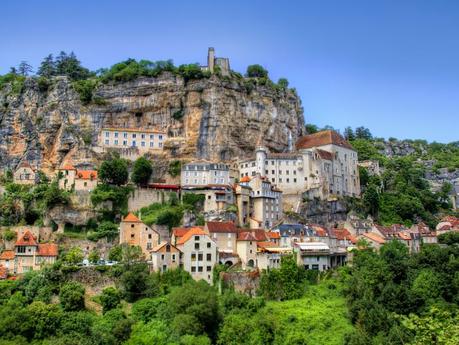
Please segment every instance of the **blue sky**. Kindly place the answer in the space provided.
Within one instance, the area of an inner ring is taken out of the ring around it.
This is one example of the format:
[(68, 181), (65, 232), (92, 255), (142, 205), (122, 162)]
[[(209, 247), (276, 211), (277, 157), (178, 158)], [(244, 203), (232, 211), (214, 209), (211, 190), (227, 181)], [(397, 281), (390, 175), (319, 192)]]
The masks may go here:
[(229, 57), (232, 69), (243, 72), (249, 64), (260, 63), (268, 69), (273, 80), (286, 77), (302, 98), (306, 121), (321, 126), (329, 124), (336, 128), (367, 126), (375, 136), (406, 138), (424, 138), (431, 141), (449, 142), (459, 140), (459, 1), (430, 0), (358, 1), (351, 0), (321, 1), (148, 1), (133, 0), (129, 1), (16, 1), (2, 0), (0, 4), (0, 74), (6, 73), (11, 67), (25, 59), (36, 68), (45, 55), (63, 50), (74, 51), (85, 66), (91, 69), (106, 67), (129, 57), (156, 60), (172, 58), (176, 64), (198, 62), (204, 64), (208, 46), (215, 46), (217, 56)]

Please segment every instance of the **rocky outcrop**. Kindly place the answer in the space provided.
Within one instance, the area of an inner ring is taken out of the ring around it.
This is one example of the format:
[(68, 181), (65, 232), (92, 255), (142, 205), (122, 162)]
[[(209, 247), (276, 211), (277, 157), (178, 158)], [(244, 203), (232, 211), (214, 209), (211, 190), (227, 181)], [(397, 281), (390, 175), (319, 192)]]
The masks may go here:
[(289, 134), (294, 141), (303, 131), (303, 113), (300, 100), (293, 91), (280, 90), (265, 86), (247, 86), (247, 80), (217, 76), (185, 82), (182, 77), (164, 72), (157, 78), (139, 78), (130, 82), (111, 84), (100, 84), (94, 92), (95, 104), (83, 105), (69, 80), (64, 77), (55, 77), (47, 91), (42, 92), (36, 79), (27, 78), (20, 94), (15, 94), (9, 85), (0, 90), (0, 165), (14, 168), (22, 161), (28, 161), (46, 172), (50, 172), (64, 162), (71, 161), (77, 166), (90, 161), (96, 166), (100, 158), (96, 149), (99, 144), (99, 134), (102, 127), (130, 127), (165, 130), (168, 134), (165, 150), (166, 157), (230, 160), (237, 157), (243, 157), (251, 153), (259, 141), (276, 153), (287, 150)]

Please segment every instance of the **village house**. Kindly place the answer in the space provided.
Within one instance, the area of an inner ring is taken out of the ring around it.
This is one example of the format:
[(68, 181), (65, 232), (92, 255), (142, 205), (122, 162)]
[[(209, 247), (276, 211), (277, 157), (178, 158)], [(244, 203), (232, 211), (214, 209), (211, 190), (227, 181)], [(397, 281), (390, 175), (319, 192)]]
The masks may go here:
[(385, 244), (387, 242), (386, 241), (383, 236), (380, 235), (376, 233), (370, 232), (366, 233), (361, 234), (363, 235), (358, 236), (359, 239), (363, 239), (369, 243), (371, 247), (376, 248), (374, 249), (379, 250), (381, 246)]
[(98, 175), (96, 170), (82, 170), (76, 169), (73, 165), (67, 164), (58, 170), (60, 178), (59, 179), (59, 188), (66, 190), (83, 191), (89, 192), (94, 190), (97, 186), (98, 180)]
[(293, 248), (294, 252), (297, 253), (297, 263), (302, 266), (307, 270), (311, 269), (312, 270), (324, 271), (331, 268), (330, 259), (331, 254), (330, 247), (326, 243), (320, 242), (296, 242)]
[(228, 253), (233, 253), (237, 252), (236, 246), (236, 242), (238, 237), (238, 230), (233, 222), (216, 222), (210, 221), (206, 223), (204, 229), (216, 243), (219, 253), (225, 252)]
[(199, 228), (191, 228), (187, 233), (177, 241), (176, 246), (183, 254), (183, 266), (184, 270), (190, 273), (194, 280), (198, 280), (202, 279), (206, 281), (210, 284), (212, 284), (212, 280), (214, 267), (218, 262), (218, 254), (217, 245), (211, 238), (207, 232)]
[(137, 217), (134, 214), (130, 213), (120, 222), (120, 244), (127, 244), (133, 246), (139, 246), (144, 254), (145, 258), (149, 259), (151, 257), (150, 253), (160, 242), (160, 234), (149, 226), (145, 224)]
[(205, 161), (197, 161), (182, 165), (181, 176), (181, 186), (183, 194), (188, 193), (200, 194), (204, 195), (204, 213), (215, 212), (221, 212), (226, 210), (228, 206), (234, 204), (233, 190), (228, 165), (221, 163), (213, 163)]
[(237, 220), (239, 226), (248, 226), (250, 218), (252, 212), (251, 205), (251, 193), (252, 189), (248, 183), (250, 182), (250, 177), (243, 177), (238, 184), (235, 185), (235, 191), (236, 204), (238, 211), (238, 215)]
[(257, 239), (253, 233), (249, 231), (242, 231), (238, 233), (237, 242), (237, 252), (241, 262), (242, 269), (253, 268), (257, 267)]
[(162, 151), (164, 147), (164, 143), (167, 137), (167, 132), (156, 130), (151, 130), (140, 128), (102, 128), (100, 140), (101, 146), (105, 148), (112, 148), (116, 149), (121, 148), (135, 148), (142, 154), (151, 151), (160, 150)]
[(22, 274), (33, 270), (37, 270), (41, 269), (43, 265), (52, 264), (56, 261), (58, 254), (58, 248), (57, 244), (51, 243), (38, 243), (37, 239), (30, 231), (26, 230), (23, 234), (21, 234), (15, 243), (15, 250), (6, 250), (1, 253), (0, 258), (0, 265), (6, 268), (10, 273), (17, 274)]
[(250, 219), (249, 217), (250, 228), (271, 228), (282, 219), (283, 215), (282, 202), (282, 192), (273, 185), (271, 183), (268, 179), (257, 175), (250, 177), (246, 176), (241, 179), (240, 185), (250, 187)]
[(263, 147), (258, 147), (255, 153), (255, 158), (239, 161), (240, 177), (260, 175), (266, 177), (284, 193), (284, 199), (288, 199), (287, 205), (294, 206), (304, 195), (309, 198), (317, 197), (324, 200), (336, 196), (360, 196), (360, 183), (357, 165), (358, 159), (357, 153), (347, 141), (335, 131), (328, 130), (305, 136), (298, 139), (295, 152), (273, 154)]
[(287, 255), (292, 253), (291, 248), (284, 248), (280, 247), (277, 243), (269, 241), (258, 241), (257, 244), (257, 265), (258, 269), (263, 270), (263, 269), (280, 268), (281, 260), (282, 260), (282, 256)]
[(29, 163), (25, 162), (22, 162), (16, 169), (13, 174), (13, 182), (17, 184), (35, 184), (37, 179), (37, 173), (36, 169), (32, 167)]
[(152, 271), (159, 271), (164, 272), (169, 269), (174, 269), (182, 267), (182, 253), (177, 247), (173, 245), (169, 242), (162, 242), (151, 251)]

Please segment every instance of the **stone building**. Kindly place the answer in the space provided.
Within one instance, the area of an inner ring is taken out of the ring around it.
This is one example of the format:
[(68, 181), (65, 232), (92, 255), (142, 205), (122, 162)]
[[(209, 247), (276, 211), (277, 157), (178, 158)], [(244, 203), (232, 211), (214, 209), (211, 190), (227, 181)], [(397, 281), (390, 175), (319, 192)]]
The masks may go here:
[(89, 192), (93, 190), (97, 187), (98, 181), (98, 174), (96, 170), (78, 170), (73, 165), (67, 164), (58, 170), (61, 176), (59, 180), (59, 188), (66, 190), (85, 191)]
[(150, 227), (145, 224), (138, 218), (134, 214), (130, 213), (120, 222), (120, 245), (125, 243), (132, 246), (138, 246), (142, 249), (142, 253), (144, 254), (145, 258), (150, 258), (150, 253), (153, 249), (155, 247), (160, 244), (160, 237), (159, 233)]
[(36, 169), (32, 167), (29, 163), (25, 162), (22, 162), (16, 169), (13, 174), (13, 182), (17, 184), (35, 184), (36, 182)]
[(0, 256), (0, 265), (4, 266), (10, 273), (17, 274), (22, 274), (33, 270), (37, 270), (41, 269), (43, 265), (52, 264), (56, 261), (58, 254), (58, 248), (57, 244), (51, 243), (38, 243), (37, 238), (28, 230), (21, 234), (20, 235), (15, 243), (14, 250), (5, 250)]
[(240, 170), (240, 177), (260, 175), (266, 177), (284, 193), (284, 200), (288, 201), (288, 206), (292, 207), (304, 196), (310, 198), (316, 197), (325, 200), (335, 196), (360, 196), (360, 183), (357, 165), (358, 161), (357, 153), (347, 141), (335, 131), (327, 130), (299, 138), (295, 147), (295, 152), (283, 153), (269, 153), (265, 147), (258, 147), (255, 153), (255, 158), (238, 162)]
[(229, 58), (225, 58), (217, 57), (215, 55), (215, 50), (213, 47), (209, 47), (208, 50), (207, 62), (207, 66), (202, 66), (201, 69), (205, 71), (209, 71), (212, 73), (214, 73), (216, 69), (215, 67), (218, 67), (222, 76), (229, 76), (230, 74), (230, 67)]
[(177, 247), (173, 245), (169, 242), (162, 242), (151, 251), (152, 270), (164, 272), (169, 269), (173, 269), (177, 268), (182, 267), (182, 253)]
[(214, 267), (218, 262), (218, 255), (217, 244), (212, 239), (207, 232), (199, 228), (192, 228), (183, 235), (178, 241), (176, 245), (178, 249), (182, 251), (183, 255), (183, 269), (190, 273), (194, 280), (198, 280), (203, 279), (212, 285), (212, 280)]

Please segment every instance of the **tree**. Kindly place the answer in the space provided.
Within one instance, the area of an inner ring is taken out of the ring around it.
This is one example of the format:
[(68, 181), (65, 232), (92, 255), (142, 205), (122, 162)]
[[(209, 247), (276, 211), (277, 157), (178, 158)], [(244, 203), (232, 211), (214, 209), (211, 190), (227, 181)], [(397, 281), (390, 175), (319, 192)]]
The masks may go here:
[(64, 259), (67, 263), (75, 265), (79, 263), (81, 263), (84, 258), (84, 255), (82, 249), (79, 247), (72, 247), (67, 253), (64, 258)]
[(318, 132), (319, 130), (318, 126), (317, 126), (313, 124), (307, 124), (305, 125), (305, 129), (308, 135), (309, 134), (313, 134)]
[(362, 126), (361, 127), (357, 127), (355, 131), (355, 137), (358, 139), (363, 139), (368, 140), (372, 139), (372, 135), (369, 129)]
[(120, 262), (122, 259), (122, 246), (118, 245), (116, 245), (110, 249), (109, 254), (109, 260), (114, 261)]
[(128, 180), (128, 165), (126, 160), (118, 157), (120, 156), (115, 156), (110, 159), (103, 162), (100, 167), (98, 173), (99, 177), (103, 183), (108, 184), (120, 186), (126, 184)]
[(344, 137), (349, 141), (351, 141), (355, 139), (355, 137), (353, 129), (350, 127), (346, 127), (344, 131)]
[(106, 312), (119, 306), (121, 301), (121, 295), (119, 291), (116, 288), (112, 287), (108, 287), (103, 290), (100, 299), (103, 309), (103, 313), (105, 314)]
[(84, 300), (85, 288), (81, 284), (74, 282), (71, 282), (64, 284), (60, 290), (59, 297), (62, 308), (66, 311), (78, 311), (84, 309)]
[(30, 65), (25, 61), (21, 61), (21, 62), (18, 67), (18, 74), (23, 76), (27, 76), (31, 73), (33, 72), (32, 66)]
[(88, 258), (91, 263), (95, 264), (99, 261), (100, 257), (100, 253), (99, 252), (95, 247), (89, 254)]
[(247, 71), (246, 73), (247, 77), (254, 78), (267, 78), (268, 76), (268, 71), (260, 65), (258, 64), (253, 64), (255, 65), (250, 65), (247, 67)]
[(87, 69), (81, 66), (81, 64), (74, 53), (72, 52), (68, 55), (63, 51), (61, 51), (57, 58), (55, 63), (56, 65), (56, 75), (63, 75), (68, 76), (72, 80), (77, 80), (86, 79), (91, 76), (91, 72)]
[(48, 56), (44, 58), (38, 70), (37, 74), (44, 77), (49, 78), (55, 75), (56, 73), (56, 65), (52, 54), (49, 54)]
[(368, 213), (374, 217), (376, 217), (378, 214), (380, 202), (380, 198), (378, 190), (378, 187), (373, 184), (369, 184), (367, 187), (363, 196), (363, 200), (365, 208)]
[(153, 171), (152, 165), (149, 160), (148, 160), (144, 157), (140, 157), (135, 161), (131, 178), (133, 182), (137, 184), (138, 185), (142, 185), (144, 186), (148, 184), (151, 175)]
[(88, 239), (93, 240), (97, 240), (102, 238), (106, 238), (110, 240), (114, 238), (118, 235), (119, 231), (117, 225), (110, 221), (102, 221), (99, 225), (95, 232), (88, 234)]
[(284, 89), (287, 89), (289, 85), (289, 83), (287, 79), (285, 78), (281, 78), (279, 79), (277, 84)]

